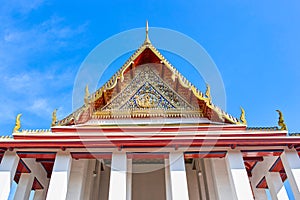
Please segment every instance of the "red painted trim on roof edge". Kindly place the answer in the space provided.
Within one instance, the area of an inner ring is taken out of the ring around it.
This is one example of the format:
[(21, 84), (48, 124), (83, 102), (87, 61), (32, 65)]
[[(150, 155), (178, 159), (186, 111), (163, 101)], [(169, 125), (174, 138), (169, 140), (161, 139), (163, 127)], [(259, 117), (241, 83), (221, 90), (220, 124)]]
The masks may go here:
[(129, 135), (131, 134), (123, 135), (82, 135), (84, 134), (79, 135), (73, 134), (75, 135), (68, 135), (46, 134), (48, 135), (39, 134), (33, 135), (35, 134), (29, 134), (31, 135), (26, 134), (18, 135), (19, 134), (14, 135), (14, 139), (17, 140), (37, 140), (41, 139), (46, 140), (53, 140), (58, 139), (62, 140), (62, 139), (66, 140), (71, 139), (82, 139), (80, 140), (89, 139), (108, 139), (106, 140), (115, 139), (121, 139), (125, 138), (129, 139), (136, 138), (146, 139), (157, 138), (172, 138), (191, 137), (192, 139), (196, 137), (217, 137), (215, 138), (224, 137), (236, 137), (237, 139), (240, 137), (273, 137), (286, 136), (286, 134), (284, 133), (278, 133), (274, 132), (266, 133), (258, 133), (260, 134), (252, 133), (241, 133), (217, 134), (213, 133), (203, 134), (205, 133), (199, 134), (180, 134), (179, 131), (177, 135), (172, 134), (170, 134), (153, 133), (153, 135), (145, 135), (139, 134)]
[(202, 126), (176, 127), (168, 127), (167, 125), (163, 125), (158, 127), (153, 127), (145, 125), (145, 126), (127, 127), (120, 125), (120, 127), (66, 127), (68, 126), (60, 127), (53, 127), (52, 126), (51, 131), (55, 133), (56, 132), (138, 132), (151, 132), (159, 130), (159, 132), (168, 132), (189, 131), (216, 131), (221, 130), (219, 131), (232, 130), (246, 130), (246, 126), (243, 125), (239, 126), (240, 125), (230, 126), (226, 125), (222, 126), (218, 126), (214, 125), (210, 126), (206, 126), (200, 127)]
[(296, 145), (300, 144), (300, 138), (294, 138), (288, 137), (284, 138), (280, 137), (276, 138), (270, 138), (266, 137), (262, 138), (249, 138), (245, 137), (237, 138), (218, 138), (204, 137), (182, 138), (173, 137), (169, 138), (163, 138), (159, 139), (151, 138), (141, 139), (137, 138), (119, 139), (102, 140), (98, 139), (82, 140), (78, 139), (68, 140), (24, 140), (4, 141), (0, 141), (0, 146), (6, 148), (63, 148), (61, 147), (68, 148), (94, 148), (117, 147), (164, 147), (168, 146), (172, 147), (174, 146), (183, 147), (220, 146), (236, 147), (241, 146), (281, 146)]

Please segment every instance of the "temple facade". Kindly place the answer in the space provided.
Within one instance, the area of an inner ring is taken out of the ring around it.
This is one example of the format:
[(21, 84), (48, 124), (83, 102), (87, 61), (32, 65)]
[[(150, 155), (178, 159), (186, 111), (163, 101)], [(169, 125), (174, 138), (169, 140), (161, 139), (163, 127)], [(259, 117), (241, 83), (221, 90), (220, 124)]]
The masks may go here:
[(145, 41), (117, 72), (99, 89), (90, 94), (87, 85), (82, 107), (60, 120), (56, 120), (56, 111), (53, 112), (52, 127), (48, 130), (26, 130), (21, 128), (21, 115), (17, 116), (13, 137), (1, 137), (0, 142), (0, 199), (8, 199), (13, 181), (17, 183), (14, 199), (20, 200), (29, 198), (30, 192), (34, 189), (34, 199), (61, 200), (65, 199), (138, 200), (240, 200), (267, 199), (266, 188), (273, 199), (289, 199), (287, 191), (283, 183), (288, 180), (295, 199), (300, 199), (300, 136), (289, 136), (282, 114), (279, 110), (278, 127), (264, 127), (252, 128), (248, 126), (243, 108), (239, 120), (225, 112), (212, 102), (209, 84), (205, 93), (201, 92), (173, 67), (152, 44), (149, 39), (147, 30)]

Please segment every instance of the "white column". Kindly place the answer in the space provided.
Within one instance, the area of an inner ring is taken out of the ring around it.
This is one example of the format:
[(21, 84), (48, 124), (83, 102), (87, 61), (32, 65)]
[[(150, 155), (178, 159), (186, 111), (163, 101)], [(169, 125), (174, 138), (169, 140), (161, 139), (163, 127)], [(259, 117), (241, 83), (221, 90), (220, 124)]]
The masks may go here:
[[(206, 193), (202, 193), (202, 197), (206, 199), (215, 200), (217, 199), (216, 184), (215, 186), (214, 175), (212, 165), (212, 159), (210, 158), (206, 158), (202, 161), (204, 161), (203, 169), (200, 169), (205, 171), (205, 173), (202, 173), (202, 177), (200, 180), (199, 178), (200, 182), (201, 191), (206, 189), (204, 188), (206, 187), (207, 189), (208, 190), (204, 192)], [(201, 185), (206, 184), (206, 186), (204, 187)]]
[(266, 176), (265, 175), (267, 183), (272, 199), (273, 200), (287, 200), (289, 199), (287, 193), (287, 192), (284, 186), (279, 173), (277, 172), (268, 172)]
[(126, 153), (122, 152), (115, 152), (112, 154), (111, 171), (110, 179), (109, 192), (109, 200), (117, 200), (115, 199), (122, 200), (126, 200), (126, 194), (127, 186), (126, 188), (127, 179), (126, 181), (127, 173), (127, 158)]
[(14, 200), (28, 200), (30, 195), (30, 194), (34, 179), (34, 177), (32, 173), (22, 173), (14, 196)]
[(216, 198), (214, 199), (225, 200), (230, 200), (234, 199), (233, 194), (232, 184), (229, 184), (230, 182), (229, 174), (227, 169), (226, 162), (224, 158), (210, 158), (211, 162), (212, 176), (215, 188)]
[(127, 182), (126, 187), (127, 193), (126, 191), (127, 195), (127, 198), (125, 199), (130, 200), (132, 199), (132, 159), (128, 159), (127, 162)]
[(86, 179), (84, 195), (85, 199), (93, 199), (91, 200), (95, 199), (93, 195), (94, 195), (93, 192), (94, 178), (95, 180), (93, 171), (95, 170), (96, 160), (97, 159), (91, 159), (89, 160), (88, 161), (88, 166), (86, 175)]
[(165, 165), (165, 179), (166, 195), (166, 200), (172, 200), (171, 184), (170, 181), (170, 174), (169, 159), (165, 159), (164, 161)]
[(68, 188), (67, 195), (66, 199), (74, 200), (78, 200), (83, 199), (84, 192), (85, 186), (86, 177), (86, 173), (88, 165), (88, 160), (84, 159), (78, 160), (72, 159), (72, 163), (69, 182)]
[(228, 169), (227, 168), (229, 175), (231, 185), (232, 183), (233, 189), (234, 199), (241, 200), (253, 200), (253, 197), (249, 180), (244, 164), (242, 153), (239, 151), (228, 151), (226, 156), (225, 158)]
[(67, 192), (69, 180), (71, 165), (72, 158), (69, 152), (57, 152), (53, 168), (48, 191), (46, 200), (62, 200), (66, 199)]
[(41, 184), (43, 187), (43, 189), (37, 190), (35, 190), (34, 196), (34, 200), (42, 200), (46, 198), (46, 195), (48, 190), (49, 182), (49, 178), (47, 178), (47, 173), (41, 163), (36, 162), (36, 160), (32, 158), (24, 158), (22, 159), (29, 168), (31, 171), (31, 172)]
[(93, 185), (93, 189), (92, 198), (95, 199), (99, 199), (100, 186), (101, 172), (101, 162), (97, 159), (96, 159), (94, 168), (93, 169), (93, 179), (92, 177), (93, 181), (92, 179)]
[(169, 154), (170, 176), (171, 184), (172, 200), (188, 200), (189, 198), (188, 193), (188, 189), (186, 172), (185, 167), (184, 156), (182, 152), (172, 152)]
[(192, 200), (198, 200), (200, 199), (199, 182), (199, 176), (198, 172), (195, 166), (195, 169), (193, 169), (193, 164), (189, 163), (187, 163), (186, 165), (185, 163), (186, 174), (187, 178), (188, 188), (189, 199)]
[(2, 159), (0, 166), (0, 199), (8, 199), (9, 194), (11, 189), (12, 182), (14, 178), (17, 167), (19, 161), (19, 157), (17, 156), (16, 152), (8, 151), (6, 151)]
[(253, 191), (255, 198), (255, 200), (257, 199), (260, 200), (266, 200), (267, 198), (266, 192), (265, 189), (256, 188), (256, 187), (259, 183), (265, 176), (268, 172), (269, 174), (269, 169), (271, 168), (278, 158), (278, 156), (265, 156), (264, 158), (263, 156), (263, 161), (257, 163), (252, 171), (251, 183)]
[(295, 199), (300, 199), (300, 160), (298, 154), (298, 152), (294, 149), (290, 149), (292, 150), (285, 150), (281, 155), (281, 160), (283, 164), (285, 171), (287, 175), (288, 179), (289, 182), (294, 195)]

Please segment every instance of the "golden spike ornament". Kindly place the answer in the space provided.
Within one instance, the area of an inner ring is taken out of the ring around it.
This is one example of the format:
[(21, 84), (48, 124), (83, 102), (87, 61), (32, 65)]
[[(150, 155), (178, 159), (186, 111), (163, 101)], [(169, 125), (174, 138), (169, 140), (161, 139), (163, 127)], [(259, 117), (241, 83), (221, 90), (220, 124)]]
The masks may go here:
[(13, 130), (13, 134), (14, 133), (20, 132), (19, 131), (21, 127), (21, 123), (20, 118), (22, 115), (23, 114), (18, 114), (16, 118), (15, 126)]
[(245, 111), (241, 106), (240, 110), (241, 108), (241, 112), (240, 119), (241, 123), (245, 125), (247, 124), (247, 121), (245, 115)]
[(209, 101), (210, 105), (211, 103), (211, 99), (210, 86), (209, 84), (206, 84), (206, 90), (205, 95)]
[(56, 112), (57, 114), (57, 109), (54, 109), (53, 113), (52, 114), (52, 118), (51, 127), (56, 125), (57, 121), (57, 116)]
[(287, 127), (284, 121), (284, 118), (282, 112), (279, 110), (275, 110), (277, 111), (279, 115), (278, 124), (280, 126), (280, 130), (287, 130)]
[(89, 103), (89, 94), (90, 96), (89, 91), (88, 85), (86, 85), (85, 90), (85, 94), (84, 101), (85, 105), (88, 105)]
[(144, 43), (146, 44), (150, 44), (151, 43), (149, 37), (148, 33), (149, 31), (148, 20), (146, 20), (146, 37)]

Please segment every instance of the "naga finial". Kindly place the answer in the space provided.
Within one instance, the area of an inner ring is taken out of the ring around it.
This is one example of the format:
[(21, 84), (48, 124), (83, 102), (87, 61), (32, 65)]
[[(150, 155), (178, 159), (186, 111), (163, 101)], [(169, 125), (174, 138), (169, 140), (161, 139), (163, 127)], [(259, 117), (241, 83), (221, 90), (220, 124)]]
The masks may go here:
[(280, 126), (280, 130), (287, 130), (287, 127), (284, 121), (284, 118), (282, 112), (279, 110), (275, 110), (277, 111), (279, 115), (278, 124)]
[(57, 114), (57, 109), (54, 109), (53, 113), (52, 114), (52, 118), (51, 127), (56, 125), (57, 121), (57, 116), (56, 112)]
[(89, 91), (88, 85), (86, 85), (85, 90), (85, 94), (84, 101), (85, 105), (88, 105), (89, 103), (89, 94), (90, 96)]
[(241, 111), (240, 120), (242, 124), (246, 125), (247, 123), (247, 121), (245, 115), (245, 111), (241, 106)]
[(150, 44), (151, 43), (149, 38), (148, 31), (149, 33), (148, 20), (146, 20), (146, 37), (144, 43), (146, 44)]
[(20, 132), (19, 131), (21, 127), (20, 116), (21, 118), (22, 114), (18, 114), (16, 118), (15, 126), (13, 130), (13, 134), (14, 133)]
[(206, 84), (206, 90), (205, 95), (209, 101), (210, 104), (211, 102), (211, 98), (210, 89), (210, 85), (208, 84)]

